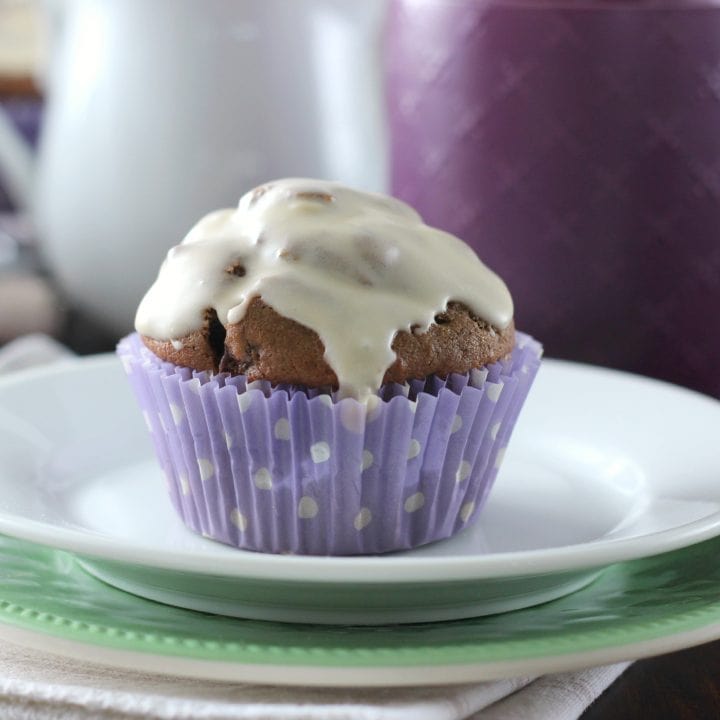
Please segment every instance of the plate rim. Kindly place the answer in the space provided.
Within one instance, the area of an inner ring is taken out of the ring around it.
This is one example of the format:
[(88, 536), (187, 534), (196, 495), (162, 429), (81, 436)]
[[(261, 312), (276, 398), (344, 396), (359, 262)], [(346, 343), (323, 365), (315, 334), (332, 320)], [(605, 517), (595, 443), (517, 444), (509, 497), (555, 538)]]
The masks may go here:
[[(703, 518), (662, 531), (631, 538), (612, 539), (566, 546), (461, 557), (365, 556), (339, 557), (264, 554), (238, 550), (231, 554), (214, 556), (209, 567), (207, 553), (185, 549), (182, 555), (133, 543), (119, 544), (116, 539), (24, 518), (0, 510), (0, 532), (49, 547), (114, 562), (202, 574), (221, 574), (228, 577), (321, 583), (345, 582), (366, 583), (397, 583), (422, 582), (427, 584), (524, 576), (601, 567), (624, 561), (657, 555), (682, 548), (720, 535), (720, 510)], [(121, 368), (120, 360), (112, 353), (67, 359), (49, 365), (21, 370), (0, 379), (0, 394), (6, 388), (29, 382), (36, 378), (88, 370), (107, 371)], [(562, 360), (544, 359), (539, 373), (547, 369), (553, 372), (571, 371), (605, 375), (616, 380), (644, 384), (663, 391), (692, 396), (695, 401), (709, 403), (720, 413), (720, 401), (689, 389), (647, 377), (607, 368)], [(435, 572), (428, 578), (429, 567)]]
[(77, 660), (88, 661), (88, 649), (92, 647), (92, 662), (105, 667), (163, 675), (171, 674), (189, 678), (295, 687), (377, 688), (412, 687), (426, 685), (445, 686), (580, 670), (620, 662), (630, 662), (692, 647), (720, 639), (720, 620), (710, 625), (649, 640), (590, 651), (511, 661), (399, 666), (351, 667), (258, 664), (205, 660), (110, 648), (53, 636), (0, 622), (0, 639), (22, 646)]

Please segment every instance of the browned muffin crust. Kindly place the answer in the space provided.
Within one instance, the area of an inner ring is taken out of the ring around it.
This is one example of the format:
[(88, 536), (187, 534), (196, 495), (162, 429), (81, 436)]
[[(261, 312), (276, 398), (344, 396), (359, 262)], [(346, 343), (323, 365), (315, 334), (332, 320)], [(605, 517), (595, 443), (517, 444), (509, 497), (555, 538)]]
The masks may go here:
[[(143, 342), (158, 357), (177, 365), (213, 372), (220, 371), (246, 375), (250, 381), (265, 379), (273, 384), (284, 383), (300, 384), (309, 387), (338, 387), (337, 376), (324, 359), (324, 345), (315, 331), (279, 314), (257, 296), (250, 302), (243, 318), (238, 322), (223, 328), (213, 310), (206, 311), (203, 327), (181, 339), (182, 347), (177, 350), (170, 341), (159, 341), (143, 336)], [(501, 331), (476, 316), (463, 304), (451, 301), (444, 312), (438, 314), (426, 332), (398, 331), (391, 346), (398, 358), (387, 370), (383, 382), (403, 383), (410, 379), (436, 374), (444, 377), (451, 373), (461, 373), (498, 361), (510, 353), (514, 344), (514, 323)]]
[(225, 331), (218, 319), (215, 310), (209, 309), (205, 311), (202, 327), (179, 339), (176, 347), (172, 341), (162, 341), (141, 335), (143, 343), (158, 357), (173, 364), (201, 371), (217, 372), (220, 358), (224, 351), (224, 343)]

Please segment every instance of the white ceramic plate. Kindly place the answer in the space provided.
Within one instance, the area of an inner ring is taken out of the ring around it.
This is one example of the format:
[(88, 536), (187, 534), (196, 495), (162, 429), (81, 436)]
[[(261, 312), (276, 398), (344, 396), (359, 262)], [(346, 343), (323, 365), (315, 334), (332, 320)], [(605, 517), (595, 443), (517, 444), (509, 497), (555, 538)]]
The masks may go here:
[[(96, 357), (10, 376), (0, 382), (0, 532), (78, 553), (90, 571), (120, 587), (161, 601), (209, 611), (269, 619), (332, 622), (374, 622), (436, 620), (511, 609), (547, 600), (585, 585), (609, 564), (675, 549), (720, 534), (720, 445), (715, 440), (715, 430), (720, 424), (720, 402), (666, 384), (611, 371), (555, 361), (545, 361), (516, 430), (505, 463), (479, 523), (453, 539), (413, 551), (377, 557), (336, 558), (262, 555), (229, 548), (189, 533), (172, 512), (144, 425), (116, 358)], [(323, 601), (322, 587), (346, 590), (345, 604), (331, 591), (332, 606)], [(418, 587), (443, 588), (408, 607)], [(383, 586), (382, 600), (373, 607), (366, 590)]]

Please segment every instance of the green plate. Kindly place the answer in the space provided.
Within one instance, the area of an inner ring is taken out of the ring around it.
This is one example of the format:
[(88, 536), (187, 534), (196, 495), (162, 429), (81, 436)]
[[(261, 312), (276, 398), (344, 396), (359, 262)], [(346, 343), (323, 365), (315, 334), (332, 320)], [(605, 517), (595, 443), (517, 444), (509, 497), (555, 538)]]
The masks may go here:
[(441, 623), (372, 627), (341, 627), (283, 624), (215, 616), (163, 605), (122, 592), (85, 573), (73, 555), (0, 536), (0, 637), (60, 654), (92, 659), (113, 666), (237, 681), (311, 685), (387, 685), (455, 683), (523, 674), (536, 674), (610, 662), (669, 651), (720, 637), (720, 538), (651, 558), (618, 564), (606, 569), (594, 583), (570, 596), (542, 605), (501, 615)]

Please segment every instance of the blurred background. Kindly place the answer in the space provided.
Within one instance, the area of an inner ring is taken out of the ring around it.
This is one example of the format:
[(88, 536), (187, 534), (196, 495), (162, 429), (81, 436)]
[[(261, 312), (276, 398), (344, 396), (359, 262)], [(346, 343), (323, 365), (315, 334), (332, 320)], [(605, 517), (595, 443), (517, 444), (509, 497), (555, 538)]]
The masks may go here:
[(543, 340), (548, 355), (603, 365), (659, 377), (720, 397), (720, 4), (714, 1), (502, 0), (89, 0), (0, 0), (0, 344), (29, 332), (46, 332), (81, 353), (111, 350), (117, 338), (131, 329), (135, 309), (167, 249), (178, 242), (197, 218), (212, 208), (233, 205), (244, 191), (270, 178), (290, 175), (325, 177), (396, 195), (414, 205), (428, 222), (460, 235), (506, 280), (515, 298), (517, 326)]

